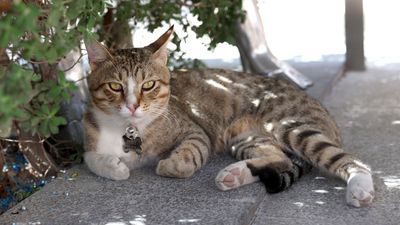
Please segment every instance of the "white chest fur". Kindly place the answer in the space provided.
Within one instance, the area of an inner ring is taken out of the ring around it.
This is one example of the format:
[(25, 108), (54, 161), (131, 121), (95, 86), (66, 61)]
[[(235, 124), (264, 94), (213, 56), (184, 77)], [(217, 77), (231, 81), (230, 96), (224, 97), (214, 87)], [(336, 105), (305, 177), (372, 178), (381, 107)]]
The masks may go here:
[(96, 149), (97, 153), (116, 156), (120, 158), (129, 156), (129, 154), (123, 151), (123, 141), (122, 136), (124, 135), (126, 126), (124, 121), (114, 117), (106, 115), (100, 112), (95, 112), (97, 119), (99, 127), (99, 135), (97, 144)]
[(100, 129), (98, 142), (97, 147), (97, 152), (100, 154), (115, 155), (113, 156), (121, 157), (128, 156), (126, 155), (128, 154), (123, 151), (123, 141), (122, 137), (124, 133), (119, 130), (108, 127), (101, 127)]

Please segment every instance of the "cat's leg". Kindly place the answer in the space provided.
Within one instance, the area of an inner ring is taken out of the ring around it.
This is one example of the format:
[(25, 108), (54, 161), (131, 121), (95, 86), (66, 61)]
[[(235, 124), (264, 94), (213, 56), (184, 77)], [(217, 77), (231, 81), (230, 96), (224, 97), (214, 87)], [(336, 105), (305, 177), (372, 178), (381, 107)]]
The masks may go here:
[(260, 122), (250, 117), (244, 117), (236, 121), (228, 128), (225, 134), (226, 145), (233, 156), (240, 161), (232, 164), (221, 170), (218, 174), (215, 180), (218, 187), (222, 190), (228, 190), (232, 189), (261, 180), (265, 186), (268, 193), (275, 193), (283, 190), (288, 187), (304, 173), (303, 169), (302, 160), (291, 160), (282, 150), (273, 136), (267, 132), (263, 132), (259, 126)]
[(182, 141), (180, 143), (171, 153), (168, 158), (160, 160), (158, 164), (156, 169), (156, 173), (161, 176), (180, 178), (186, 178), (192, 176), (194, 172), (198, 170), (205, 165), (207, 161), (210, 154), (210, 141), (207, 135), (199, 128), (190, 133), (186, 134)]
[(370, 205), (374, 197), (374, 188), (370, 168), (364, 164), (359, 159), (348, 153), (344, 152), (339, 143), (332, 138), (328, 138), (328, 133), (322, 131), (322, 129), (314, 128), (307, 124), (295, 122), (285, 124), (282, 129), (277, 129), (276, 135), (279, 136), (279, 140), (295, 153), (309, 161), (317, 167), (341, 178), (347, 182), (347, 190), (346, 199), (348, 204), (358, 207), (361, 207)]
[(130, 174), (129, 169), (121, 160), (121, 159), (116, 156), (103, 154), (99, 154), (95, 151), (87, 151), (84, 155), (84, 159), (87, 165), (92, 172), (100, 176), (114, 180), (123, 180), (128, 179)]

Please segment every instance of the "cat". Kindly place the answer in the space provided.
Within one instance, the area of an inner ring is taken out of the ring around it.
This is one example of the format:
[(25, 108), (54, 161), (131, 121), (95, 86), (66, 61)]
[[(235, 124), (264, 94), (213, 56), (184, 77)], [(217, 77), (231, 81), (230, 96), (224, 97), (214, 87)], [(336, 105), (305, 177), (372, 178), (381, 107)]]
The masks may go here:
[[(184, 70), (169, 72), (167, 65), (167, 44), (173, 32), (172, 26), (153, 43), (144, 48), (118, 49), (111, 53), (101, 44), (95, 41), (85, 42), (92, 73), (88, 77), (90, 97), (87, 111), (84, 116), (85, 148), (84, 160), (91, 171), (100, 176), (114, 180), (123, 180), (128, 178), (132, 169), (151, 163), (156, 165), (155, 172), (161, 176), (180, 178), (186, 178), (191, 176), (208, 162), (210, 158), (220, 153), (229, 153), (239, 161), (221, 170), (215, 178), (216, 186), (222, 190), (228, 190), (259, 181), (263, 182), (268, 193), (275, 193), (286, 189), (312, 166), (316, 167), (340, 178), (347, 182), (346, 200), (348, 204), (357, 207), (370, 206), (374, 197), (374, 189), (370, 168), (354, 156), (344, 151), (341, 146), (341, 140), (338, 128), (326, 109), (321, 106), (319, 102), (308, 96), (301, 90), (286, 81), (257, 75), (220, 69)], [(142, 152), (124, 151), (124, 135), (128, 127), (134, 127), (142, 141), (141, 146)]]

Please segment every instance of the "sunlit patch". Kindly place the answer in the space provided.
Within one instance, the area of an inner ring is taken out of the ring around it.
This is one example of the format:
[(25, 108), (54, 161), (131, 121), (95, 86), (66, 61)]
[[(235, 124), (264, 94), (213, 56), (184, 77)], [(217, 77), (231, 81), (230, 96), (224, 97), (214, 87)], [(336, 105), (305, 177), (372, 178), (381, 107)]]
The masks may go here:
[(393, 120), (391, 124), (394, 125), (400, 125), (400, 120), (395, 120), (394, 122)]
[(218, 14), (219, 10), (219, 8), (215, 8), (214, 10), (214, 14)]
[(126, 223), (122, 222), (110, 222), (106, 223), (106, 225), (128, 225)]
[(344, 187), (337, 186), (333, 188), (336, 190), (344, 190), (346, 188)]
[(179, 98), (178, 97), (174, 95), (170, 95), (170, 97), (178, 101), (179, 101)]
[(264, 99), (266, 100), (275, 98), (279, 97), (277, 95), (269, 91), (264, 91)]
[(200, 117), (200, 113), (196, 105), (192, 104), (190, 104), (190, 108), (192, 113), (196, 116)]
[(385, 185), (389, 188), (393, 188), (400, 189), (400, 177), (396, 176), (383, 176), (385, 177), (380, 177), (382, 178)]
[(201, 220), (199, 219), (179, 219), (178, 222), (181, 223), (191, 223), (198, 222)]
[(225, 77), (217, 74), (216, 77), (220, 80), (227, 83), (233, 83), (233, 81), (228, 78)]
[(311, 191), (315, 193), (324, 194), (329, 193), (329, 191), (321, 189), (317, 189), (319, 190), (313, 190)]
[(283, 125), (288, 125), (294, 123), (296, 123), (296, 121), (291, 119), (287, 120), (285, 120), (280, 123)]
[(254, 99), (252, 102), (255, 107), (258, 107), (260, 103), (260, 100), (258, 99)]
[(135, 215), (135, 216), (134, 220), (129, 221), (129, 224), (134, 225), (145, 225), (146, 219), (146, 217), (145, 219), (146, 215)]
[(299, 134), (300, 132), (300, 130), (298, 129), (294, 129), (293, 132), (295, 134)]
[(210, 85), (214, 87), (222, 90), (226, 91), (230, 92), (229, 91), (226, 87), (219, 83), (213, 80), (209, 79), (208, 78), (205, 82)]
[(320, 180), (325, 179), (327, 178), (320, 176), (318, 176), (313, 179)]
[(382, 171), (372, 171), (373, 174), (382, 174), (384, 172)]
[(293, 204), (299, 207), (303, 207), (305, 204), (302, 202), (294, 202)]
[(236, 146), (233, 145), (231, 148), (232, 153), (234, 154), (236, 151)]
[(258, 84), (257, 86), (262, 89), (265, 89), (266, 88), (265, 85), (261, 84)]
[(358, 160), (354, 160), (354, 163), (359, 166), (365, 168), (369, 171), (370, 171), (370, 170), (369, 166), (368, 166), (360, 161)]
[(265, 122), (264, 127), (267, 131), (267, 132), (271, 132), (272, 131), (274, 127), (273, 123), (266, 123)]
[(252, 141), (254, 139), (253, 136), (249, 136), (245, 141), (246, 143)]
[(325, 202), (321, 201), (315, 201), (315, 203), (321, 205), (325, 204)]
[(248, 86), (241, 83), (234, 83), (233, 85), (236, 87), (243, 88), (241, 89), (245, 89), (250, 88)]

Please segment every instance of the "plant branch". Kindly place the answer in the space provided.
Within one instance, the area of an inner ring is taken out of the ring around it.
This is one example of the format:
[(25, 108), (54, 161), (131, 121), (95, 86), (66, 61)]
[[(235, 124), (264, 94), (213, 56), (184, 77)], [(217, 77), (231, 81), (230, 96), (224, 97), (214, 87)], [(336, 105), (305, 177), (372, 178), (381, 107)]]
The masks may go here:
[(81, 52), (79, 58), (75, 61), (73, 65), (68, 68), (62, 71), (65, 72), (66, 72), (70, 70), (75, 67), (76, 64), (80, 61), (83, 56), (83, 55)]

